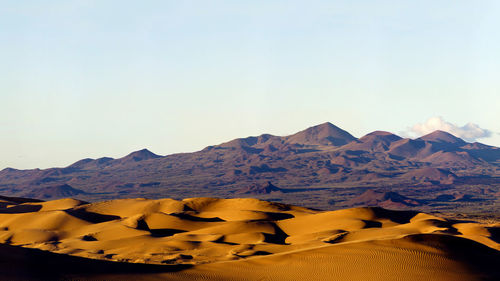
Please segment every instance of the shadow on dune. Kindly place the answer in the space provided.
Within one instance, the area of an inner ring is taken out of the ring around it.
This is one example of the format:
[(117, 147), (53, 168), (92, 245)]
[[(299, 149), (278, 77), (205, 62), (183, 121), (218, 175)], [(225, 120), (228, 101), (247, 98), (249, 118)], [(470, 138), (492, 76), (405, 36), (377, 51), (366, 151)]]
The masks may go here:
[(274, 234), (264, 233), (263, 234), (265, 238), (264, 241), (268, 243), (278, 244), (282, 245), (286, 245), (286, 239), (288, 236), (281, 228), (274, 223), (272, 223), (272, 225), (275, 231), (274, 230), (275, 233)]
[(379, 218), (386, 218), (394, 222), (401, 224), (409, 223), (412, 218), (416, 216), (419, 212), (415, 211), (395, 211), (386, 209), (379, 207), (373, 207), (370, 209), (372, 209), (375, 215)]
[(483, 280), (500, 280), (500, 252), (495, 250), (480, 243), (467, 239), (450, 235), (434, 234), (417, 234), (407, 236), (402, 239), (435, 248), (447, 253), (448, 257), (454, 260), (461, 262), (473, 271), (478, 273), (483, 276)]
[(258, 219), (253, 221), (269, 221), (269, 220), (273, 221), (277, 221), (281, 220), (290, 219), (296, 217), (293, 215), (288, 213), (270, 212), (263, 212), (269, 217), (265, 219)]
[(218, 218), (220, 217), (206, 218), (194, 216), (186, 213), (171, 213), (170, 215), (177, 217), (181, 219), (186, 220), (200, 222), (224, 222), (225, 220)]
[(500, 243), (500, 227), (490, 227), (488, 228), (487, 229), (491, 236), (490, 235), (490, 239), (496, 242), (496, 243)]
[(0, 244), (0, 275), (2, 280), (70, 280), (84, 278), (90, 278), (104, 274), (141, 274), (171, 272), (183, 270), (192, 267), (189, 265), (160, 265), (116, 262), (101, 260), (90, 259), (79, 257), (53, 253), (36, 249), (32, 249)]
[(11, 207), (5, 208), (0, 208), (0, 213), (7, 213), (11, 214), (16, 213), (26, 213), (35, 212), (39, 211), (42, 207), (41, 205), (16, 205)]
[(100, 223), (115, 220), (117, 220), (121, 218), (120, 216), (110, 215), (106, 215), (87, 211), (84, 209), (67, 209), (69, 210), (65, 210), (65, 212), (74, 217), (93, 223)]
[(12, 202), (17, 204), (28, 203), (36, 203), (45, 202), (42, 200), (30, 198), (16, 197), (1, 196), (0, 194), (0, 200), (4, 200)]

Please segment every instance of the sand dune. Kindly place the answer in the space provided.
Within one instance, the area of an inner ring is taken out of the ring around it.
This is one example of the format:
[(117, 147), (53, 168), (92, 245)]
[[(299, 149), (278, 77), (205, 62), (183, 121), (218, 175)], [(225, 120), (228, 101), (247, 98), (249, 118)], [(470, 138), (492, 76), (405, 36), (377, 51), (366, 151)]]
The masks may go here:
[[(131, 278), (132, 272), (142, 273), (132, 278), (142, 280), (390, 280), (494, 280), (500, 276), (497, 266), (500, 262), (499, 225), (449, 220), (427, 214), (410, 211), (392, 211), (379, 208), (358, 208), (326, 212), (254, 199), (191, 198), (180, 201), (169, 199), (154, 200), (140, 199), (124, 199), (89, 204), (78, 200), (66, 199), (44, 202), (33, 202), (5, 197), (0, 199), (0, 249), (0, 273), (21, 279), (73, 278), (122, 280)], [(62, 268), (54, 268), (53, 263), (73, 265)], [(6, 251), (15, 251), (15, 255), (5, 255)]]

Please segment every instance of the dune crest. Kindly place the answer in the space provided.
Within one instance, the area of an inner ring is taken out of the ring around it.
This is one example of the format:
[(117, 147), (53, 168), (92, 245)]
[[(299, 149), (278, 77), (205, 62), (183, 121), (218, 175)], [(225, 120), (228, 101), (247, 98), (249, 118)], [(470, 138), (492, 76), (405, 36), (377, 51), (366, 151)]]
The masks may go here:
[[(171, 199), (150, 200), (146, 199), (125, 199), (91, 203), (70, 199), (41, 202), (0, 198), (0, 243), (43, 250), (55, 253), (108, 261), (164, 265), (186, 265), (195, 267), (174, 273), (161, 273), (173, 280), (186, 280), (200, 278), (219, 280), (230, 279), (246, 271), (250, 280), (257, 275), (264, 276), (270, 272), (282, 277), (275, 280), (293, 280), (296, 273), (306, 280), (325, 279), (330, 274), (367, 280), (375, 271), (380, 273), (384, 271), (376, 266), (376, 262), (386, 269), (395, 270), (400, 266), (400, 258), (405, 261), (410, 276), (406, 280), (415, 280), (427, 276), (439, 276), (446, 280), (459, 280), (454, 278), (466, 276), (466, 280), (495, 276), (489, 271), (488, 263), (500, 261), (499, 224), (485, 224), (450, 220), (412, 211), (392, 211), (381, 208), (358, 208), (333, 211), (322, 211), (248, 198), (240, 199), (192, 198), (179, 201)], [(474, 252), (487, 260), (477, 265), (459, 253), (462, 246), (465, 252)], [(365, 264), (367, 272), (356, 273), (357, 264)], [(290, 270), (288, 264), (297, 265), (304, 270)], [(314, 268), (319, 265), (323, 266), (322, 271), (313, 274)], [(230, 270), (223, 269), (230, 263)]]

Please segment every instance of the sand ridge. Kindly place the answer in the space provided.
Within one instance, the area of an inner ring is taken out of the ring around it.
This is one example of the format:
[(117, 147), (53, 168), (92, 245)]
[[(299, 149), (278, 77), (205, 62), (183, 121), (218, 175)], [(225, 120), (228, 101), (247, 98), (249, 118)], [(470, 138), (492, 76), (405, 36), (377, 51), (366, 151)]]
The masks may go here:
[[(483, 224), (472, 222), (451, 220), (412, 211), (392, 211), (380, 208), (358, 208), (333, 211), (322, 211), (248, 198), (240, 199), (192, 198), (182, 200), (164, 199), (155, 200), (141, 199), (123, 199), (92, 203), (71, 199), (66, 199), (44, 202), (13, 201), (8, 198), (0, 198), (0, 243), (97, 260), (169, 266), (182, 265), (194, 267), (179, 272), (160, 275), (173, 280), (194, 280), (198, 279), (221, 280), (295, 280), (299, 277), (305, 280), (331, 280), (331, 276), (337, 276), (336, 280), (390, 280), (383, 271), (394, 271), (393, 280), (417, 280), (437, 275), (443, 280), (471, 280), (496, 276), (487, 266), (489, 262), (500, 261), (499, 224)], [(461, 255), (457, 249), (463, 247), (489, 258), (478, 265)], [(161, 278), (156, 273), (142, 278)], [(120, 278), (115, 274), (105, 279)], [(405, 272), (410, 275), (406, 279), (401, 274)], [(364, 265), (364, 270), (359, 270), (358, 265)]]

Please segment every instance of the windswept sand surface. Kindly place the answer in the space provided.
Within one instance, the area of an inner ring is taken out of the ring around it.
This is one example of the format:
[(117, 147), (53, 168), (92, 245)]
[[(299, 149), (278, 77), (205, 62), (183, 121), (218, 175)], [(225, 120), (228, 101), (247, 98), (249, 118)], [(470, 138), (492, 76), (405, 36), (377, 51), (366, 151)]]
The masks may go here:
[(422, 213), (402, 211), (391, 211), (380, 208), (359, 208), (325, 212), (253, 199), (229, 199), (195, 198), (180, 201), (169, 199), (154, 200), (138, 199), (115, 200), (89, 204), (71, 198), (45, 202), (25, 202), (11, 198), (0, 198), (0, 258), (0, 275), (7, 279), (96, 279), (119, 280), (129, 279), (144, 280), (498, 280), (500, 276), (500, 224), (481, 224), (472, 222), (452, 221)]

